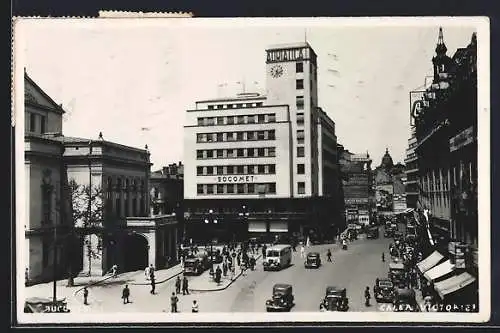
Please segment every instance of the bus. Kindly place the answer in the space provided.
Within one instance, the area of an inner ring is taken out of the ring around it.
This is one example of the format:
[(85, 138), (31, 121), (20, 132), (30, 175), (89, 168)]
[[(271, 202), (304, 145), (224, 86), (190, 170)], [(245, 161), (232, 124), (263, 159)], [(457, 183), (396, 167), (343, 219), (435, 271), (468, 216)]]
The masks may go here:
[(264, 271), (271, 270), (279, 270), (283, 268), (287, 267), (291, 264), (292, 254), (292, 247), (289, 245), (274, 245), (266, 250), (266, 257), (263, 261), (263, 265)]

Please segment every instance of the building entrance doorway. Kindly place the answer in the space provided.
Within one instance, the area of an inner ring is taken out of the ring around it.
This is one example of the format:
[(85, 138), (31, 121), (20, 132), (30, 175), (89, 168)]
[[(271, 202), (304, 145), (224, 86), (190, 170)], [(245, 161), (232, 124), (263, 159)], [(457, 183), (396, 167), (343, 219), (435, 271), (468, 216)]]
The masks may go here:
[(148, 252), (149, 248), (147, 238), (141, 234), (133, 233), (134, 234), (129, 234), (126, 238), (124, 246), (124, 271), (128, 272), (129, 271), (144, 270), (148, 265)]

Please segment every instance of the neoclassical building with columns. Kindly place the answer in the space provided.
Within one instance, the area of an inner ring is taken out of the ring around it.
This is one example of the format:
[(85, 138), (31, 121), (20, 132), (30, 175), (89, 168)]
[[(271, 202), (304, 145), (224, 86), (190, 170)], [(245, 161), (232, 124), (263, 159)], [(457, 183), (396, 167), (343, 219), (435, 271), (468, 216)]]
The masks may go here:
[[(62, 134), (62, 122), (63, 108), (53, 100), (25, 73), (25, 137), (24, 144), (25, 152), (26, 196), (22, 199), (26, 202), (25, 243), (23, 256), (28, 284), (51, 280), (56, 275), (61, 278), (70, 274), (103, 275), (115, 264), (123, 271), (140, 270), (151, 264), (159, 268), (166, 266), (169, 257), (173, 259), (177, 258), (177, 221), (174, 215), (150, 215), (150, 154), (148, 150), (131, 147), (105, 140), (101, 132), (97, 139), (81, 138), (66, 136)], [(95, 198), (90, 200), (90, 209), (85, 189), (90, 187)]]

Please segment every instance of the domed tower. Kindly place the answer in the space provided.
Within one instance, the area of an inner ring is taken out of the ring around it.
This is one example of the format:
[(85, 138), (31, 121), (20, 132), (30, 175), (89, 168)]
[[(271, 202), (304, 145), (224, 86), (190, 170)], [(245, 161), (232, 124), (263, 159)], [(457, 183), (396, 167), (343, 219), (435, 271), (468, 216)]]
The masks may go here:
[(384, 168), (385, 169), (389, 169), (393, 167), (394, 165), (393, 160), (391, 156), (388, 151), (388, 148), (386, 148), (386, 151), (382, 159), (382, 161), (380, 167)]

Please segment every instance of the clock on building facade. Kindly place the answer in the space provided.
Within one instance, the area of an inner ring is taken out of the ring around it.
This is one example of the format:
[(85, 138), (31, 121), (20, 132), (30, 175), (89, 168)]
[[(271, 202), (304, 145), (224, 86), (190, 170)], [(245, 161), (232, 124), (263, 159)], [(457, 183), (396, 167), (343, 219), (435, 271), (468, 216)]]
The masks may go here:
[(284, 71), (282, 66), (280, 65), (276, 65), (271, 68), (270, 73), (273, 78), (277, 78), (283, 75)]

